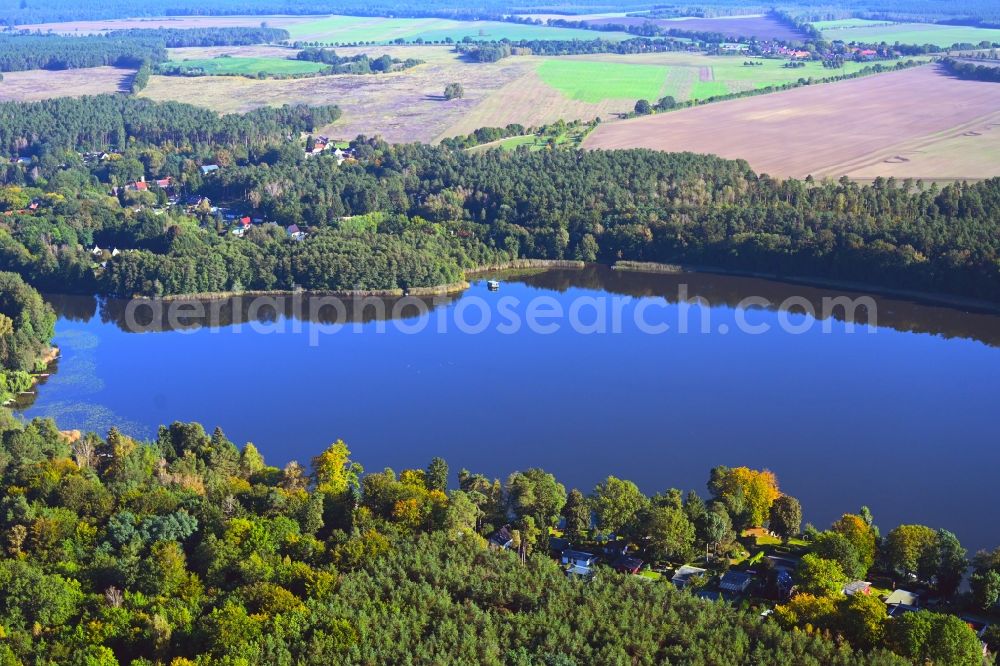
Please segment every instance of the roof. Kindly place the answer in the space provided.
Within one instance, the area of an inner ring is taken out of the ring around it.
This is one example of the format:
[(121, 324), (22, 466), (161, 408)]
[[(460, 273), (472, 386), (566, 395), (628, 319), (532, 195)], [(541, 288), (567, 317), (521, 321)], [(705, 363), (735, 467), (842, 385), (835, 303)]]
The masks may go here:
[(566, 574), (573, 576), (589, 576), (593, 574), (593, 571), (590, 567), (581, 565), (574, 564), (566, 569)]
[(220, 166), (213, 164), (203, 165), (201, 168), (202, 173), (205, 174), (218, 170)]
[(561, 553), (572, 546), (571, 542), (567, 539), (558, 537), (549, 537), (549, 545), (550, 549)]
[(562, 557), (568, 560), (592, 560), (597, 559), (595, 555), (587, 552), (572, 550), (573, 549), (568, 549), (562, 552)]
[(743, 592), (754, 581), (754, 575), (748, 572), (736, 571), (727, 571), (720, 581), (719, 585), (720, 589), (735, 592)]
[(641, 568), (644, 564), (643, 560), (635, 557), (628, 556), (624, 556), (619, 558), (614, 562), (613, 566), (616, 570), (632, 572)]
[(677, 569), (671, 579), (674, 583), (681, 582), (685, 582), (692, 577), (704, 574), (708, 570), (701, 568), (687, 565), (683, 565)]
[(505, 549), (513, 540), (513, 536), (508, 526), (505, 526), (497, 530), (496, 530), (488, 537), (488, 541), (492, 544)]
[(872, 583), (867, 581), (852, 581), (844, 586), (842, 591), (846, 595), (850, 596), (860, 592), (861, 593), (869, 594)]
[(902, 589), (897, 589), (888, 596), (884, 602), (888, 605), (898, 605), (898, 604), (917, 607), (919, 600), (919, 595)]
[(295, 224), (294, 224), (287, 226), (287, 233), (291, 234), (298, 233), (301, 231), (299, 227)]

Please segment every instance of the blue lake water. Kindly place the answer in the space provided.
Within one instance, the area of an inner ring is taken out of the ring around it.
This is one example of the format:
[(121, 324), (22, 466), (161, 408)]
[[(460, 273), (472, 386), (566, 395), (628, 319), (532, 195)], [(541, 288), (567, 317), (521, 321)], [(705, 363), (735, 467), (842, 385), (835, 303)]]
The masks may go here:
[[(776, 473), (783, 490), (801, 499), (807, 519), (822, 527), (867, 503), (883, 531), (906, 521), (954, 530), (970, 550), (1000, 544), (1000, 529), (983, 515), (1000, 502), (997, 394), (1000, 387), (1000, 316), (872, 296), (878, 326), (845, 324), (840, 315), (823, 318), (822, 300), (840, 292), (748, 278), (704, 274), (660, 275), (616, 273), (600, 266), (503, 279), (499, 291), (490, 292), (483, 281), (416, 318), (412, 303), (392, 320), (393, 301), (386, 304), (387, 319), (369, 320), (375, 307), (341, 325), (332, 324), (332, 309), (313, 317), (288, 304), (252, 310), (245, 301), (226, 303), (211, 327), (186, 319), (189, 329), (137, 333), (124, 330), (125, 303), (77, 297), (50, 296), (60, 315), (56, 341), (64, 355), (24, 416), (53, 416), (61, 427), (105, 431), (114, 424), (135, 436), (153, 438), (158, 425), (176, 420), (201, 421), (209, 431), (218, 424), (238, 444), (252, 440), (271, 464), (307, 460), (340, 437), (366, 469), (422, 467), (436, 454), (445, 457), (454, 473), (462, 467), (503, 479), (512, 471), (534, 466), (553, 472), (564, 484), (587, 491), (608, 474), (632, 479), (648, 494), (672, 487), (705, 491), (709, 469), (715, 465), (767, 467)], [(677, 303), (680, 289), (709, 302), (703, 306)], [(769, 306), (741, 304), (748, 296), (768, 300)]]

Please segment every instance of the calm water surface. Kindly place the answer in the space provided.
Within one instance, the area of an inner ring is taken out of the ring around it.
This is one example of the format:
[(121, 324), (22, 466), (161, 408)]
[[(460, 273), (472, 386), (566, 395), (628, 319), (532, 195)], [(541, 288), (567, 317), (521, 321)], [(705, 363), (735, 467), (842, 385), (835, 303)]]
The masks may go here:
[[(837, 316), (820, 321), (800, 312), (804, 301), (821, 313), (822, 298), (839, 292), (754, 279), (702, 274), (640, 276), (591, 267), (508, 279), (493, 293), (481, 282), (421, 318), (381, 321), (353, 310), (344, 326), (329, 323), (331, 316), (297, 315), (293, 307), (252, 311), (245, 302), (221, 304), (220, 324), (176, 330), (160, 321), (143, 334), (126, 331), (124, 302), (50, 296), (59, 316), (56, 341), (64, 352), (58, 367), (23, 414), (55, 417), (61, 427), (102, 431), (115, 423), (134, 436), (154, 437), (157, 425), (179, 419), (221, 426), (236, 443), (254, 441), (271, 464), (307, 460), (335, 439), (343, 438), (366, 469), (423, 467), (433, 455), (445, 456), (454, 472), (463, 467), (502, 478), (514, 470), (540, 465), (566, 484), (587, 490), (609, 473), (634, 480), (648, 494), (671, 487), (704, 491), (709, 469), (718, 464), (771, 468), (785, 491), (802, 499), (807, 519), (823, 527), (844, 512), (869, 504), (883, 530), (905, 521), (953, 529), (971, 550), (1000, 544), (1000, 530), (988, 512), (1000, 502), (997, 394), (1000, 387), (1000, 316), (877, 297), (877, 327), (856, 326), (854, 332)], [(568, 318), (545, 319), (559, 330), (506, 332), (498, 308), (502, 299), (519, 301), (507, 311), (526, 321), (528, 303), (541, 296), (548, 311), (585, 300), (576, 319), (597, 328), (597, 309), (621, 311), (621, 332), (594, 335), (574, 331)], [(778, 303), (797, 296), (795, 308), (736, 306), (749, 295)], [(491, 323), (478, 335), (458, 331), (456, 317), (474, 325), (482, 321), (483, 308), (489, 308)], [(676, 303), (681, 284), (711, 305), (688, 307)], [(669, 324), (667, 333), (650, 334), (634, 323), (637, 307), (649, 325)], [(762, 335), (741, 331), (742, 320), (771, 328)], [(782, 323), (805, 330), (797, 335), (781, 329)], [(677, 331), (686, 316), (689, 332)]]

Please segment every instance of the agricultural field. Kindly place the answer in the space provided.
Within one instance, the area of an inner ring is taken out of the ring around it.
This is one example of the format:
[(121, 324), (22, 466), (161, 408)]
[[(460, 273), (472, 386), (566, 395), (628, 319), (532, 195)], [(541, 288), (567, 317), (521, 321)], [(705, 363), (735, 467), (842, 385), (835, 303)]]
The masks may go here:
[(571, 29), (493, 21), (461, 21), (432, 18), (400, 18), (329, 16), (284, 26), (295, 41), (348, 44), (361, 43), (390, 43), (398, 39), (410, 42), (420, 39), (426, 42), (459, 41), (466, 37), (485, 40), (560, 39), (624, 39), (630, 37), (627, 33), (617, 32), (599, 33), (591, 30)]
[(135, 70), (111, 67), (95, 67), (95, 68), (60, 70), (35, 70), (12, 72), (5, 72), (0, 87), (0, 101), (34, 101), (59, 97), (75, 97), (123, 91), (129, 90)]
[(1000, 86), (993, 83), (964, 80), (946, 76), (931, 66), (736, 100), (601, 125), (584, 142), (585, 148), (646, 148), (716, 154), (729, 158), (745, 158), (755, 170), (781, 177), (827, 176), (866, 179), (881, 176), (922, 178), (927, 180), (978, 179), (1000, 175)]
[(181, 68), (188, 70), (195, 69), (203, 71), (206, 76), (221, 75), (235, 75), (254, 76), (258, 74), (275, 75), (296, 75), (316, 73), (329, 68), (323, 63), (284, 58), (266, 57), (235, 57), (224, 55), (211, 58), (172, 60), (160, 66), (164, 69)]
[(1000, 29), (991, 29), (963, 26), (956, 26), (921, 23), (898, 23), (874, 20), (854, 19), (813, 22), (814, 27), (821, 31), (825, 39), (852, 42), (874, 43), (931, 44), (941, 47), (947, 47), (957, 43), (965, 43), (978, 44), (982, 42), (1000, 43)]
[[(571, 99), (595, 103), (611, 99), (628, 99), (634, 101), (641, 98), (654, 100), (669, 94), (679, 101), (701, 100), (716, 96), (759, 89), (810, 78), (819, 79), (849, 74), (863, 69), (863, 63), (848, 62), (840, 69), (824, 68), (820, 62), (807, 62), (804, 67), (789, 68), (784, 66), (787, 61), (774, 59), (750, 59), (740, 56), (710, 56), (688, 53), (665, 53), (619, 56), (605, 54), (546, 59), (538, 66), (538, 73), (542, 80)], [(760, 63), (750, 67), (746, 62)]]
[(626, 25), (642, 25), (646, 23), (652, 23), (666, 30), (674, 29), (692, 32), (708, 32), (717, 33), (730, 37), (756, 37), (760, 39), (777, 39), (787, 41), (802, 40), (805, 36), (797, 30), (769, 16), (751, 16), (704, 18), (693, 17), (689, 18), (660, 18), (624, 17), (598, 18), (586, 21), (595, 25), (621, 24)]
[[(508, 58), (496, 63), (472, 64), (463, 61), (446, 46), (388, 46), (381, 47), (337, 48), (337, 54), (348, 56), (363, 53), (424, 60), (424, 64), (404, 71), (370, 75), (336, 75), (297, 79), (255, 79), (239, 77), (192, 77), (152, 76), (142, 96), (161, 101), (174, 100), (206, 107), (222, 113), (247, 111), (260, 106), (290, 104), (337, 104), (343, 111), (343, 117), (325, 132), (335, 137), (352, 139), (359, 134), (380, 135), (393, 142), (430, 141), (443, 135), (493, 92), (533, 70), (534, 63), (531, 59)], [(442, 97), (445, 83), (460, 82), (465, 91), (464, 98), (446, 101)], [(229, 52), (240, 53), (240, 47), (232, 47)]]

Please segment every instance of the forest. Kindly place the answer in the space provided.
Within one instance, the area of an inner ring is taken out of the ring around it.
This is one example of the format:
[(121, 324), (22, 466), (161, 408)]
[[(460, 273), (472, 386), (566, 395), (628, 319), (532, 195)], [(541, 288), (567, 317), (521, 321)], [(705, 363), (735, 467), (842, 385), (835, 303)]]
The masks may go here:
[[(0, 229), (0, 268), (17, 271), (36, 286), (122, 295), (303, 288), (328, 290), (402, 288), (450, 282), (475, 265), (518, 258), (657, 261), (842, 280), (1000, 301), (999, 179), (946, 185), (879, 179), (869, 186), (848, 181), (778, 180), (754, 173), (744, 161), (649, 151), (495, 150), (474, 154), (445, 146), (389, 145), (376, 138), (359, 138), (350, 144), (355, 158), (338, 165), (334, 155), (305, 156), (300, 134), (315, 131), (338, 117), (337, 107), (262, 108), (247, 114), (222, 116), (180, 103), (162, 104), (121, 96), (0, 104), (0, 147), (32, 158), (31, 164), (8, 164), (0, 170), (0, 206), (12, 214)], [(119, 192), (117, 199), (105, 196), (110, 188), (138, 180), (171, 177), (174, 190), (243, 209), (273, 225), (257, 225), (241, 238), (228, 233), (224, 222), (206, 202), (201, 208), (164, 207), (166, 192)], [(129, 249), (95, 273), (88, 248), (92, 243)], [(283, 228), (295, 224), (309, 233), (304, 243), (282, 238)], [(101, 162), (83, 162), (80, 152), (117, 150)], [(215, 174), (201, 174), (202, 164), (222, 165)]]
[(0, 35), (0, 72), (36, 69), (60, 70), (103, 66), (138, 67), (143, 63), (163, 63), (168, 57), (165, 49), (188, 46), (218, 46), (255, 44), (285, 40), (289, 37), (287, 31), (270, 28), (199, 28), (195, 29), (124, 30), (111, 32), (105, 35), (71, 36), (25, 32)]
[[(906, 567), (910, 542), (919, 550), (952, 543), (948, 532), (904, 525), (879, 538), (869, 513), (848, 514), (825, 532), (806, 526), (805, 536), (816, 553), (804, 556), (797, 579), (802, 591), (767, 618), (744, 606), (708, 602), (667, 582), (620, 574), (606, 567), (586, 585), (568, 577), (549, 555), (549, 533), (558, 524), (575, 540), (613, 530), (641, 546), (643, 556), (681, 563), (697, 550), (739, 548), (738, 531), (762, 518), (797, 534), (794, 499), (780, 494), (772, 474), (743, 468), (711, 470), (708, 499), (672, 488), (647, 497), (630, 482), (610, 476), (587, 494), (566, 488), (541, 468), (514, 472), (504, 481), (461, 470), (454, 477), (443, 459), (434, 458), (425, 469), (365, 473), (341, 440), (318, 454), (308, 468), (292, 460), (282, 468), (269, 466), (251, 443), (239, 448), (218, 428), (210, 435), (197, 423), (176, 423), (161, 427), (155, 441), (135, 441), (114, 428), (105, 436), (60, 432), (50, 419), (21, 424), (8, 418), (0, 422), (0, 534), (4, 535), (0, 564), (0, 660), (4, 663), (441, 663), (514, 664), (663, 663), (940, 664), (978, 666), (982, 659), (980, 642), (966, 624), (953, 615), (920, 611), (898, 621), (885, 617), (885, 608), (823, 590), (843, 579), (842, 560), (857, 566)], [(514, 542), (509, 549), (488, 548), (485, 536), (507, 523)], [(997, 551), (976, 556), (977, 571), (1000, 577)]]

